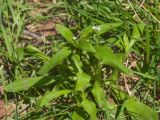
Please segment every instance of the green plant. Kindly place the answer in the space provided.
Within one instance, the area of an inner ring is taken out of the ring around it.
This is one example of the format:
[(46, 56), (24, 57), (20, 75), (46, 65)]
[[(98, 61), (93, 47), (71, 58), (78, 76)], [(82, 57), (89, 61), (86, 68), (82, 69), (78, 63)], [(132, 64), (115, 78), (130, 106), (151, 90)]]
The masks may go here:
[[(127, 4), (125, 0), (118, 1), (114, 0), (98, 1), (79, 1), (75, 0), (70, 4), (70, 0), (59, 1), (58, 3), (53, 5), (49, 3), (44, 4), (43, 9), (49, 11), (45, 17), (42, 13), (26, 18), (26, 22), (29, 20), (41, 21), (58, 15), (54, 10), (57, 9), (63, 12), (62, 16), (66, 15), (65, 27), (57, 23), (56, 29), (59, 34), (54, 38), (55, 44), (39, 46), (35, 44), (29, 44), (20, 37), (23, 30), (23, 21), (25, 20), (23, 14), (28, 14), (37, 5), (27, 8), (25, 2), (15, 2), (8, 0), (1, 0), (1, 17), (7, 20), (12, 19), (13, 25), (9, 26), (5, 26), (1, 23), (0, 35), (3, 39), (0, 51), (0, 55), (4, 63), (0, 68), (0, 78), (5, 90), (5, 101), (13, 100), (17, 103), (13, 118), (22, 120), (33, 119), (69, 119), (78, 120), (89, 119), (93, 120), (100, 119), (114, 120), (112, 119), (137, 120), (158, 120), (158, 111), (160, 110), (158, 100), (156, 100), (159, 87), (159, 56), (159, 35), (157, 31), (159, 26), (155, 17), (151, 18), (146, 11), (141, 9), (137, 2), (131, 3), (130, 0)], [(22, 116), (19, 110), (22, 103), (27, 103), (29, 112)], [(143, 16), (136, 20), (133, 16), (134, 14)], [(158, 18), (158, 12), (150, 8), (154, 13)], [(145, 5), (148, 6), (150, 2), (146, 2)], [(29, 10), (28, 13), (24, 10)], [(136, 65), (134, 66), (135, 61)]]
[[(18, 80), (18, 79), (6, 86), (5, 85), (5, 90), (13, 92), (17, 92), (25, 90), (29, 90), (29, 88), (34, 87), (38, 87), (50, 84), (54, 86), (52, 90), (45, 92), (44, 96), (41, 97), (37, 102), (38, 107), (48, 106), (51, 101), (63, 95), (68, 98), (69, 97), (73, 102), (72, 110), (73, 114), (72, 115), (72, 119), (86, 119), (89, 117), (93, 120), (98, 119), (97, 115), (101, 110), (107, 117), (107, 119), (111, 119), (110, 113), (105, 114), (110, 111), (109, 106), (107, 103), (106, 94), (104, 89), (106, 89), (105, 83), (107, 82), (103, 75), (102, 68), (105, 65), (109, 66), (113, 69), (112, 74), (118, 70), (128, 75), (132, 75), (132, 72), (125, 67), (122, 63), (120, 58), (124, 58), (120, 54), (116, 55), (111, 48), (106, 45), (107, 44), (102, 45), (99, 42), (98, 36), (99, 36), (121, 25), (121, 23), (108, 23), (104, 24), (91, 27), (91, 26), (87, 27), (80, 33), (77, 39), (70, 30), (65, 27), (61, 25), (56, 26), (57, 31), (64, 37), (67, 42), (63, 45), (62, 45), (60, 50), (50, 58), (44, 64), (36, 74), (42, 76), (40, 77), (26, 78), (22, 80)], [(38, 50), (34, 50), (34, 55), (43, 54)], [(155, 114), (153, 110), (153, 116), (151, 113), (148, 117), (155, 117), (157, 120), (156, 112)], [(112, 87), (114, 85), (113, 81), (109, 81), (108, 86)], [(50, 80), (57, 76), (60, 77), (56, 80)], [(129, 105), (124, 105), (129, 111), (130, 109)], [(123, 99), (130, 97), (125, 95)], [(137, 107), (142, 106), (140, 102)], [(148, 110), (152, 111), (152, 108), (147, 108)], [(53, 75), (56, 70), (57, 74)], [(117, 73), (115, 77), (119, 75)], [(136, 112), (134, 109), (132, 112)], [(144, 113), (140, 113), (141, 116)], [(118, 91), (114, 89), (115, 92)], [(132, 34), (135, 36), (135, 33)]]

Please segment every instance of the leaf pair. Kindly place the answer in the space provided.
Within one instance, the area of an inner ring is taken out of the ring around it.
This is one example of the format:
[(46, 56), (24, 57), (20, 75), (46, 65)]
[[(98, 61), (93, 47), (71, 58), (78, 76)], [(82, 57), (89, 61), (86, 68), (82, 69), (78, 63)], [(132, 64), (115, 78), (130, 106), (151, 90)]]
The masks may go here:
[[(89, 37), (93, 32), (97, 32), (98, 35), (101, 35), (107, 32), (108, 32), (108, 31), (120, 26), (121, 25), (123, 24), (120, 22), (116, 22), (118, 23), (106, 23), (101, 25), (93, 26), (89, 26), (82, 30), (79, 36), (79, 39), (83, 39)], [(67, 42), (72, 43), (74, 39), (75, 36), (74, 35), (69, 29), (64, 26), (63, 26), (59, 24), (56, 25), (56, 30), (64, 37)]]

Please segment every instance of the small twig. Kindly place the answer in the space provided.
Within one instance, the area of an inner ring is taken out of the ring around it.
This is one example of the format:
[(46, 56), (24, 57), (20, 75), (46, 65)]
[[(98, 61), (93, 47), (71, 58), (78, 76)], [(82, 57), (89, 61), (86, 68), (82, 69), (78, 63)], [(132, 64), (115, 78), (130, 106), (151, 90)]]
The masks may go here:
[(25, 29), (23, 31), (24, 36), (25, 35), (31, 37), (38, 40), (44, 40), (45, 38), (45, 36), (36, 34), (36, 33), (31, 32)]
[(149, 12), (150, 17), (151, 15), (160, 25), (160, 20), (157, 19), (159, 18), (157, 18), (151, 13), (150, 12), (144, 5), (140, 3), (136, 0), (135, 1), (139, 4), (140, 4), (141, 7), (139, 8), (143, 8), (148, 14)]
[(133, 91), (132, 93), (128, 86), (126, 78), (126, 77), (123, 73), (124, 85), (125, 83), (125, 88), (127, 91), (129, 96), (132, 96), (133, 95)]
[(141, 8), (145, 1), (146, 0), (143, 0), (140, 5), (140, 9)]
[[(125, 88), (127, 91), (129, 96), (132, 96), (133, 95), (133, 91), (132, 93), (128, 86), (126, 76), (125, 74), (122, 74), (124, 81)], [(127, 58), (125, 65), (125, 66), (129, 66), (128, 65), (129, 62)]]
[(135, 17), (136, 16), (138, 20), (138, 21), (142, 21), (141, 20), (138, 15), (132, 4), (130, 0), (128, 0), (129, 3), (133, 10), (135, 14), (133, 17)]
[(137, 63), (137, 61), (133, 61), (130, 66), (127, 67), (129, 68), (134, 67)]

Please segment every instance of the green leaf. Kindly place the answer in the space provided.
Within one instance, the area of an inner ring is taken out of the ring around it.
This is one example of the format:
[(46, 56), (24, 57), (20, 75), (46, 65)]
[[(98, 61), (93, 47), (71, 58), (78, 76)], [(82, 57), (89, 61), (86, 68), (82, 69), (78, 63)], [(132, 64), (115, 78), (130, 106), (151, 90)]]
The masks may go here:
[(93, 32), (92, 26), (89, 26), (85, 28), (81, 31), (80, 35), (80, 39), (83, 39), (89, 37), (89, 34), (90, 36)]
[(50, 104), (48, 103), (54, 99), (59, 97), (59, 96), (68, 94), (72, 91), (70, 90), (63, 90), (59, 91), (55, 91), (51, 92), (53, 91), (47, 92), (46, 92), (44, 96), (40, 98), (37, 102), (38, 107), (48, 106), (46, 105)]
[(59, 33), (65, 38), (67, 42), (72, 43), (73, 41), (74, 36), (72, 32), (67, 28), (66, 27), (59, 24), (57, 24), (56, 27), (56, 29), (58, 32)]
[(108, 23), (96, 26), (96, 27), (98, 31), (99, 36), (100, 35), (105, 33), (108, 32), (108, 31), (113, 29), (122, 25), (122, 23), (120, 22), (116, 22), (118, 23)]
[[(130, 41), (129, 48), (130, 49), (131, 47), (132, 49), (132, 47), (135, 43), (137, 40), (138, 39), (140, 38), (140, 33), (139, 29), (137, 25), (135, 25), (133, 30), (132, 33), (132, 39)], [(128, 54), (129, 52), (129, 51), (128, 49)]]
[(91, 43), (88, 41), (90, 40), (82, 39), (78, 41), (78, 48), (82, 49), (84, 51), (91, 52), (95, 52), (95, 50)]
[(79, 72), (81, 73), (77, 73), (77, 75), (76, 75), (78, 80), (77, 81), (75, 89), (75, 91), (81, 90), (81, 91), (85, 90), (88, 85), (89, 87), (89, 82), (91, 78), (89, 75), (83, 72)]
[(21, 61), (24, 57), (24, 48), (16, 48), (15, 50), (18, 60)]
[(129, 95), (125, 92), (121, 90), (120, 86), (114, 84), (110, 84), (110, 86), (111, 86), (113, 90), (115, 95), (116, 95), (117, 99), (121, 101), (125, 100), (128, 96)]
[(133, 117), (132, 120), (158, 120), (158, 115), (153, 109), (141, 102), (137, 101), (132, 98), (131, 98), (125, 102), (125, 106), (130, 115)]
[[(106, 82), (110, 81), (111, 84), (115, 84), (117, 82), (118, 78), (118, 70), (116, 69), (114, 70), (113, 70), (111, 75), (108, 77)], [(119, 61), (122, 62), (124, 57), (124, 54), (120, 53), (117, 53), (115, 54)]]
[(93, 26), (89, 26), (83, 29), (81, 33), (80, 34), (80, 39), (86, 38), (90, 36), (88, 35), (90, 35), (94, 32), (92, 31), (95, 31), (100, 35), (105, 33), (108, 32), (108, 31), (120, 26), (121, 25), (123, 24), (120, 22), (116, 22), (118, 23), (106, 23), (101, 25)]
[(9, 56), (12, 56), (13, 54), (12, 40), (11, 37), (7, 32), (3, 26), (4, 25), (1, 25), (2, 33), (3, 36), (5, 41), (6, 46)]
[(90, 116), (91, 120), (97, 120), (97, 116), (96, 115), (97, 112), (96, 105), (94, 104), (95, 103), (87, 99), (84, 99), (81, 103), (81, 104), (84, 109)]
[(95, 98), (95, 100), (99, 106), (104, 108), (106, 104), (105, 94), (104, 91), (101, 86), (100, 86), (98, 81), (95, 81), (92, 91), (92, 93)]
[(125, 51), (125, 55), (128, 56), (130, 48), (130, 45), (128, 37), (126, 33), (124, 33), (123, 38), (123, 44)]
[(72, 120), (86, 120), (76, 112), (74, 111), (72, 115)]
[(62, 80), (64, 78), (61, 76), (56, 75), (58, 76), (45, 76), (39, 81), (34, 85), (34, 87), (39, 88), (49, 85), (53, 83), (58, 80)]
[[(108, 83), (109, 82), (110, 84), (115, 84), (117, 81), (118, 80), (118, 70), (117, 69), (112, 72), (112, 74), (107, 79), (106, 83)], [(110, 81), (110, 82), (109, 81)]]
[(31, 45), (29, 45), (25, 48), (26, 52), (27, 52), (32, 55), (40, 58), (46, 60), (46, 61), (50, 59), (49, 57), (45, 55), (45, 54), (35, 47)]
[(34, 78), (21, 78), (20, 80), (20, 78), (7, 85), (3, 88), (5, 88), (5, 90), (13, 92), (15, 92), (27, 90), (40, 81), (43, 77), (36, 77)]
[(70, 51), (68, 47), (65, 47), (62, 49), (56, 54), (47, 62), (41, 67), (38, 73), (38, 74), (43, 75), (41, 74), (46, 74), (47, 73), (57, 65), (61, 63), (71, 52), (71, 49)]
[(104, 64), (111, 66), (112, 66), (125, 73), (125, 74), (129, 74), (129, 71), (127, 67), (125, 67), (121, 62), (120, 63), (118, 59), (110, 48), (106, 46), (96, 46), (95, 48), (96, 50), (95, 57), (101, 61), (103, 65)]
[(130, 49), (128, 48), (129, 46), (129, 40), (127, 35), (126, 32), (123, 36), (123, 40), (125, 48), (126, 49)]
[(80, 73), (81, 72), (84, 70), (82, 70), (82, 66), (83, 66), (79, 55), (77, 54), (73, 54), (72, 59), (73, 60), (75, 65)]
[(145, 26), (145, 24), (143, 22), (137, 25), (141, 33), (143, 33)]
[(135, 25), (132, 33), (132, 38), (136, 39), (140, 38), (140, 32), (137, 26), (138, 25)]

